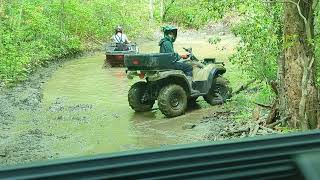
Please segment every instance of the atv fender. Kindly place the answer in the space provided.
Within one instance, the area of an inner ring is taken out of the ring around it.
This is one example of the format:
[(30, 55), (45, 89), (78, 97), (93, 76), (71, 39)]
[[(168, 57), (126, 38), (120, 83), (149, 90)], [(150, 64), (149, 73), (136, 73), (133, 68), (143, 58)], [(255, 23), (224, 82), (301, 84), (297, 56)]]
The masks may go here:
[(214, 79), (220, 75), (224, 74), (226, 71), (226, 69), (221, 65), (213, 64), (209, 64), (211, 65), (208, 65), (203, 68), (194, 68), (193, 73), (194, 77), (193, 78), (193, 86), (192, 84), (193, 89), (198, 90), (202, 96), (208, 93), (211, 88), (214, 84)]
[(171, 70), (169, 71), (160, 71), (152, 75), (149, 75), (147, 79), (149, 81), (158, 81), (162, 83), (163, 85), (171, 83), (172, 84), (177, 84), (181, 86), (186, 90), (187, 94), (190, 94), (192, 87), (192, 86), (189, 82), (185, 74), (180, 70)]
[(214, 67), (211, 71), (208, 78), (206, 92), (204, 93), (208, 93), (212, 86), (214, 81), (213, 82), (214, 78), (215, 78), (222, 75), (226, 72), (226, 69), (223, 67)]

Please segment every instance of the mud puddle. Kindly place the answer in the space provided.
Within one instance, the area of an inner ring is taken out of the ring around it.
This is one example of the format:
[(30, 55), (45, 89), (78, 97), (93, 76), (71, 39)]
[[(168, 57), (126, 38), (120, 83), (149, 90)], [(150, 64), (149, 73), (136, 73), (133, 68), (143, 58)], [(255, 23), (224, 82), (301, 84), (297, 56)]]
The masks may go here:
[[(52, 134), (62, 134), (67, 138), (59, 140), (51, 149), (59, 152), (65, 156), (83, 155), (121, 151), (130, 149), (156, 147), (168, 144), (179, 144), (197, 140), (196, 137), (191, 137), (181, 129), (185, 123), (192, 123), (196, 122), (198, 118), (193, 118), (197, 114), (189, 113), (180, 117), (168, 119), (154, 105), (154, 110), (150, 112), (140, 113), (136, 113), (129, 107), (127, 99), (127, 93), (131, 85), (138, 80), (131, 81), (127, 79), (124, 68), (103, 68), (103, 52), (96, 55), (89, 58), (84, 58), (68, 62), (54, 74), (50, 80), (44, 85), (43, 98), (42, 103), (48, 111), (44, 112), (49, 119), (43, 122), (40, 126), (48, 132)], [(193, 108), (189, 111), (195, 111)]]
[[(205, 134), (212, 129), (202, 126), (195, 126), (194, 124), (201, 123), (208, 115), (223, 107), (211, 107), (199, 98), (197, 107), (191, 107), (185, 115), (171, 119), (165, 118), (155, 105), (153, 111), (144, 113), (135, 113), (129, 106), (127, 100), (127, 93), (131, 85), (138, 80), (127, 80), (124, 68), (104, 68), (104, 52), (99, 52), (94, 55), (76, 59), (64, 63), (56, 70), (44, 70), (36, 79), (26, 83), (15, 89), (7, 92), (0, 98), (3, 105), (0, 109), (1, 138), (0, 163), (4, 165), (22, 163), (30, 161), (79, 156), (155, 147), (174, 144), (184, 144), (206, 140)], [(235, 40), (231, 34), (222, 35), (223, 50), (219, 47), (209, 44), (208, 39), (209, 35), (204, 33), (192, 36), (188, 32), (180, 34), (174, 48), (180, 53), (184, 53), (181, 47), (192, 47), (195, 54), (198, 58), (215, 57), (224, 61), (233, 51)], [(140, 43), (140, 51), (144, 53), (151, 52), (158, 52), (159, 48), (157, 44), (158, 40)], [(226, 117), (226, 122), (221, 121), (222, 125), (228, 122)]]

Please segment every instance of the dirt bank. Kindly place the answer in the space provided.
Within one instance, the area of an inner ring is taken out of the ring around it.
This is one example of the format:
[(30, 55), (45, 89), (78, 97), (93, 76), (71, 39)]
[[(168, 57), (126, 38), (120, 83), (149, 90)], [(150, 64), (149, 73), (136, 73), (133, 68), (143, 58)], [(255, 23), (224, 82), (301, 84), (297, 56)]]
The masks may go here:
[[(58, 135), (51, 134), (43, 130), (40, 126), (41, 122), (46, 121), (47, 117), (42, 115), (46, 110), (41, 104), (43, 97), (43, 86), (51, 77), (56, 70), (62, 67), (65, 62), (70, 59), (65, 59), (49, 63), (45, 66), (38, 68), (38, 70), (31, 74), (27, 80), (10, 88), (1, 87), (0, 90), (0, 148), (0, 165), (17, 164), (39, 160), (49, 159), (58, 157), (58, 153), (51, 150), (49, 145), (51, 140), (62, 138)], [(93, 52), (88, 52), (81, 56), (91, 56)]]
[[(0, 137), (1, 141), (0, 152), (0, 164), (4, 165), (32, 161), (42, 159), (47, 159), (54, 158), (54, 153), (50, 151), (50, 149), (46, 148), (45, 144), (42, 140), (44, 136), (50, 136), (37, 128), (37, 125), (42, 119), (36, 116), (30, 117), (28, 121), (23, 121), (19, 118), (26, 112), (37, 114), (39, 113), (40, 105), (42, 98), (42, 84), (49, 79), (53, 72), (54, 72), (61, 66), (62, 62), (58, 62), (56, 63), (52, 63), (47, 67), (41, 67), (38, 71), (31, 75), (29, 79), (13, 88), (6, 89), (2, 89), (0, 93)], [(35, 128), (22, 128), (33, 124)]]

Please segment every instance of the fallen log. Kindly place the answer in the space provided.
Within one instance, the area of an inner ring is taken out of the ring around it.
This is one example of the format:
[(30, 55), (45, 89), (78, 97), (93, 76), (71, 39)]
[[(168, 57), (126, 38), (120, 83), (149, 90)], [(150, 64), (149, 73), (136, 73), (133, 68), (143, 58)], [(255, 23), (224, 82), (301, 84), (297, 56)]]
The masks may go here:
[(268, 128), (272, 128), (279, 124), (286, 122), (289, 118), (290, 117), (286, 117), (281, 120), (275, 122), (266, 126)]
[(250, 85), (256, 81), (257, 80), (251, 80), (249, 81), (245, 84), (241, 85), (237, 90), (232, 93), (233, 95), (238, 94), (242, 91), (247, 89), (249, 86)]

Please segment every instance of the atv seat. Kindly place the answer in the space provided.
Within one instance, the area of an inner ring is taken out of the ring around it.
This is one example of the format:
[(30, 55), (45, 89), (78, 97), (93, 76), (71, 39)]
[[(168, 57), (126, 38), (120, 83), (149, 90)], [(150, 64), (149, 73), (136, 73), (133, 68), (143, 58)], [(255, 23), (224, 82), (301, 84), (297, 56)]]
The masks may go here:
[(116, 49), (115, 47), (114, 51), (128, 51), (129, 50), (129, 46), (127, 44), (123, 43), (116, 43)]

